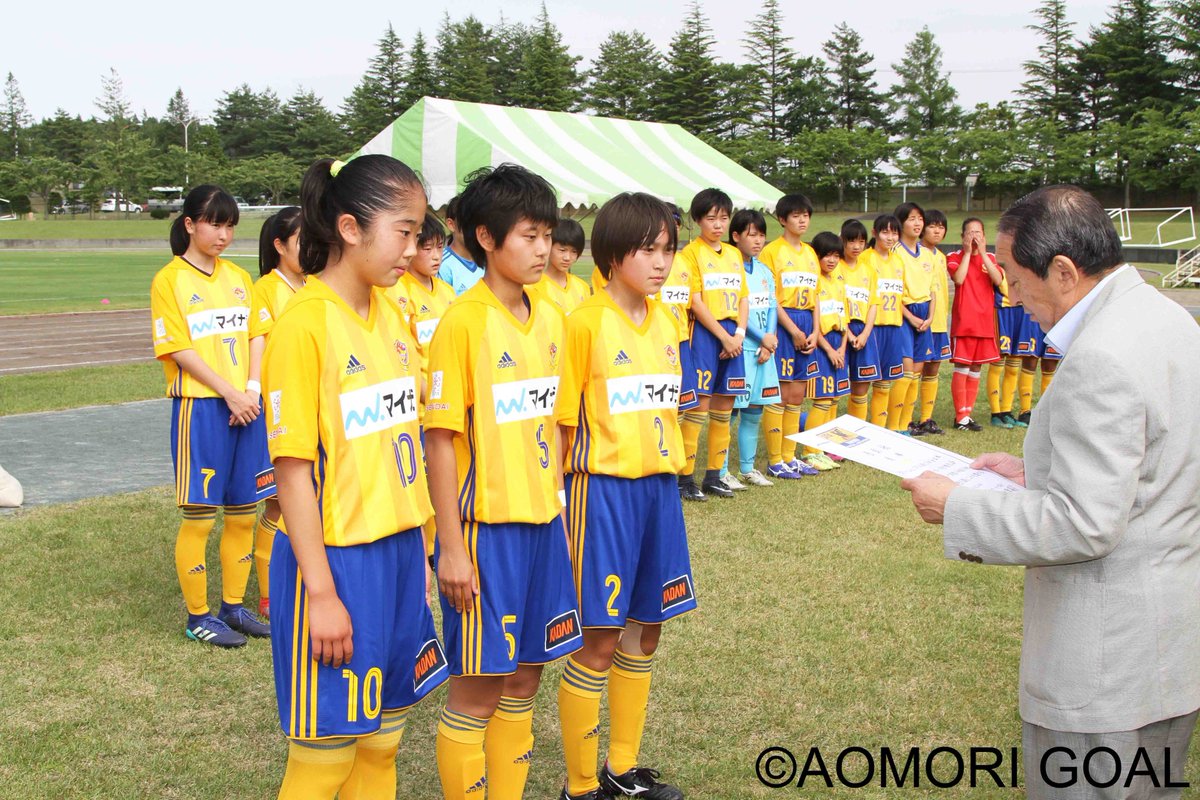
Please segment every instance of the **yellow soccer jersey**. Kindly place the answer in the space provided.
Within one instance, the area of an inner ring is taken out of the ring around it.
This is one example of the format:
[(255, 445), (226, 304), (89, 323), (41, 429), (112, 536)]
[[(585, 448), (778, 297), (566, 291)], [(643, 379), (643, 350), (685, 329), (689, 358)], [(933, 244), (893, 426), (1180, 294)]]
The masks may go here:
[(665, 473), (676, 474), (684, 465), (682, 437), (677, 418), (681, 379), (676, 322), (670, 311), (654, 298), (648, 298), (647, 318), (637, 327), (604, 290), (580, 306), (566, 321), (566, 359), (555, 409), (556, 422), (573, 430), (568, 448), (567, 471), (635, 478)]
[(392, 293), (403, 314), (409, 323), (412, 334), (416, 340), (424, 377), (428, 379), (427, 365), (429, 345), (441, 319), (456, 297), (453, 287), (437, 276), (432, 277), (432, 290), (426, 287), (420, 278), (407, 271), (397, 283)]
[(875, 325), (898, 326), (904, 323), (901, 306), (904, 289), (904, 265), (894, 251), (882, 258), (875, 249), (864, 251), (858, 262), (867, 266), (875, 273), (876, 294), (879, 305)]
[(607, 285), (608, 281), (601, 272), (598, 266), (595, 266), (591, 274), (590, 281), (593, 295), (597, 293)]
[(561, 374), (565, 343), (564, 317), (551, 302), (529, 292), (530, 318), (522, 325), (498, 300), (483, 280), (456, 299), (441, 321), (430, 345), (430, 384), (423, 425), (453, 431), (458, 474), (461, 519), (489, 523), (545, 523), (561, 512), (559, 496), (559, 455), (553, 412)]
[(997, 296), (998, 303), (997, 307), (1002, 308), (1010, 308), (1020, 304), (1014, 304), (1010, 299), (1007, 278), (1007, 276), (1002, 267), (1001, 269), (1002, 279), (1000, 285), (995, 289)]
[[(689, 341), (690, 337), (690, 325), (689, 310), (691, 295), (691, 275), (681, 250), (674, 255), (671, 269), (658, 294), (654, 295), (654, 299), (658, 300), (670, 311), (676, 324), (679, 342)], [(594, 289), (593, 294), (599, 294), (608, 283), (598, 269), (594, 268), (591, 278)]]
[(688, 274), (690, 285), (690, 304), (698, 299), (705, 304), (716, 320), (737, 319), (740, 300), (749, 297), (741, 254), (733, 245), (723, 243), (720, 254), (698, 236), (680, 252), (683, 267)]
[(592, 294), (591, 286), (580, 278), (572, 274), (568, 274), (566, 288), (560, 286), (547, 272), (533, 288), (533, 290), (552, 302), (565, 314), (569, 314)]
[(251, 304), (252, 283), (248, 274), (231, 262), (218, 257), (212, 275), (207, 275), (180, 257), (176, 257), (157, 273), (152, 282), (151, 301), (155, 355), (163, 364), (167, 386), (167, 396), (199, 398), (218, 397), (217, 393), (184, 371), (170, 357), (171, 353), (193, 349), (207, 365), (237, 389), (244, 390), (248, 379), (249, 339), (264, 332), (259, 322), (253, 320)]
[(846, 303), (845, 277), (835, 269), (830, 275), (821, 274), (818, 279), (818, 306), (817, 313), (822, 333), (826, 334), (835, 331), (846, 331), (848, 326), (848, 319)]
[[(262, 334), (269, 333), (274, 324), (279, 318), (289, 301), (304, 284), (294, 285), (277, 269), (258, 279), (253, 286), (252, 299), (253, 317), (262, 329)], [(254, 333), (251, 338), (260, 334)]]
[(422, 525), (432, 514), (425, 474), (418, 421), (419, 358), (407, 324), (383, 288), (373, 290), (369, 319), (363, 319), (318, 278), (312, 278), (293, 298), (269, 338), (263, 364), (264, 401), (271, 458), (291, 457), (314, 462), (313, 479), (321, 510), (325, 545), (344, 546), (366, 543)]
[(903, 243), (898, 243), (892, 252), (900, 259), (904, 267), (903, 274), (904, 287), (902, 300), (905, 305), (928, 302), (931, 296), (933, 277), (933, 259), (930, 249), (918, 245), (915, 254), (907, 249)]
[(929, 330), (934, 333), (947, 333), (949, 326), (949, 281), (945, 254), (939, 250), (931, 248), (930, 252), (933, 258), (933, 279), (931, 287), (931, 299), (936, 302), (935, 312)]
[(852, 269), (845, 261), (840, 261), (837, 270), (844, 280), (848, 320), (866, 322), (870, 308), (879, 304), (876, 282), (876, 276), (872, 265), (860, 255)]
[(782, 236), (763, 248), (758, 258), (771, 269), (775, 277), (778, 307), (812, 311), (816, 304), (817, 279), (820, 274), (820, 266), (814, 250), (806, 243), (802, 242), (799, 248), (793, 248)]

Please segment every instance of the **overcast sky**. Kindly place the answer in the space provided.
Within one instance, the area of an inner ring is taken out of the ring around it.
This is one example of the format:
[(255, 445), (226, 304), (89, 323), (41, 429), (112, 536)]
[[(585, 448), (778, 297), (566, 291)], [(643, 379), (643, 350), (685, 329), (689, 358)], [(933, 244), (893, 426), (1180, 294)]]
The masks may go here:
[[(0, 77), (12, 71), (36, 119), (53, 115), (58, 107), (86, 117), (97, 113), (94, 103), (110, 66), (119, 72), (133, 111), (161, 117), (174, 90), (180, 86), (197, 114), (211, 115), (221, 95), (246, 81), (257, 91), (269, 86), (285, 99), (301, 87), (315, 91), (335, 111), (360, 78), (389, 20), (407, 45), (419, 27), (431, 41), (446, 10), (456, 20), (472, 13), (488, 25), (500, 20), (497, 4), (480, 0), (391, 0), (362, 0), (341, 5), (303, 0), (270, 3), (174, 2), (131, 0), (27, 0), (4, 4)], [(782, 0), (787, 34), (801, 54), (818, 54), (836, 24), (845, 20), (862, 35), (867, 52), (874, 54), (878, 85), (887, 88), (895, 79), (890, 65), (900, 60), (907, 39), (927, 24), (944, 50), (944, 63), (965, 107), (1009, 98), (1023, 78), (1021, 63), (1034, 57), (1038, 39), (1024, 27), (1032, 23), (1036, 0), (972, 5), (961, 0), (918, 0), (908, 3), (860, 0), (838, 3)], [(685, 11), (687, 0), (546, 0), (547, 7), (570, 49), (588, 64), (611, 29), (639, 29), (665, 50)], [(749, 23), (742, 15), (750, 2), (701, 2), (716, 39), (716, 54), (723, 60), (744, 60), (742, 45)], [(1106, 18), (1109, 0), (1068, 0), (1068, 12), (1079, 37)], [(533, 22), (541, 0), (506, 0), (507, 19)]]

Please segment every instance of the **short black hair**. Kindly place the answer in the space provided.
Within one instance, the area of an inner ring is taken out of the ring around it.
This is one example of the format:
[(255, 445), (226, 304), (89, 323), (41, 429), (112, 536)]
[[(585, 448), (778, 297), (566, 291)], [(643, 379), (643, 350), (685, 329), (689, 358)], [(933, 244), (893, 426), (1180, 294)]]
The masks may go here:
[(760, 232), (765, 235), (767, 231), (765, 218), (762, 213), (755, 209), (741, 209), (732, 218), (729, 225), (729, 243), (734, 244), (733, 233), (742, 234), (752, 225)]
[(902, 225), (906, 221), (913, 211), (918, 212), (924, 221), (925, 217), (925, 213), (921, 206), (914, 202), (909, 201), (901, 204), (896, 207), (893, 214)]
[(424, 246), (429, 244), (438, 242), (445, 243), (447, 236), (446, 230), (442, 222), (431, 209), (427, 209), (426, 214), (417, 237), (417, 242), (418, 246)]
[(1001, 217), (997, 229), (998, 234), (1010, 236), (1012, 240), (1011, 255), (1018, 265), (1045, 279), (1054, 258), (1061, 255), (1071, 259), (1084, 275), (1101, 275), (1124, 262), (1120, 239), (1110, 217), (1095, 197), (1077, 186), (1060, 184), (1040, 188), (1016, 201)]
[(552, 233), (552, 243), (574, 248), (579, 253), (583, 252), (585, 240), (584, 230), (576, 220), (568, 218), (561, 218)]
[(811, 246), (815, 252), (819, 260), (830, 254), (835, 253), (841, 255), (843, 247), (841, 238), (837, 235), (828, 231), (822, 231), (815, 236), (811, 242)]
[(929, 209), (924, 212), (925, 226), (938, 225), (948, 229), (948, 219), (945, 213), (938, 209)]
[(453, 220), (457, 221), (457, 212), (459, 201), (459, 195), (455, 195), (446, 203), (445, 218), (448, 220)]
[(791, 193), (783, 195), (776, 205), (775, 213), (778, 219), (782, 222), (786, 220), (790, 215), (796, 212), (804, 212), (811, 216), (814, 212), (813, 205), (807, 196), (797, 193)]
[(694, 221), (698, 222), (714, 208), (732, 215), (733, 204), (729, 196), (721, 190), (716, 188), (706, 188), (697, 193), (693, 198), (690, 205), (689, 214)]
[(625, 192), (617, 195), (606, 202), (599, 210), (593, 227), (591, 249), (594, 262), (605, 279), (611, 278), (612, 267), (640, 248), (652, 246), (665, 229), (667, 234), (669, 251), (674, 252), (677, 246), (677, 231), (672, 208), (654, 196), (644, 193), (633, 193)]
[(977, 217), (968, 217), (963, 220), (961, 227), (961, 233), (964, 233), (969, 225), (974, 222), (980, 224), (980, 226), (986, 230), (983, 220)]
[(864, 224), (858, 218), (851, 218), (844, 221), (841, 229), (841, 233), (840, 237), (843, 243), (851, 241), (864, 240), (868, 240), (868, 232)]
[(456, 226), (466, 248), (476, 264), (486, 267), (488, 254), (477, 240), (477, 229), (481, 226), (487, 230), (497, 248), (502, 247), (504, 240), (521, 219), (554, 227), (558, 221), (558, 205), (554, 190), (544, 178), (517, 164), (505, 163), (493, 168), (482, 168), (468, 176), (468, 184), (459, 196), (455, 219)]

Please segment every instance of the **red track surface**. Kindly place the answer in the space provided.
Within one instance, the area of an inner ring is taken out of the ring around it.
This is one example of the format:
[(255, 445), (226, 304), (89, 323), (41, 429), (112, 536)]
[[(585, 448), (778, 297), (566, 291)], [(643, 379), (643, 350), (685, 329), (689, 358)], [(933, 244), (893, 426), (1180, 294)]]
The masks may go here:
[(11, 316), (0, 316), (0, 376), (77, 367), (128, 363), (153, 359), (151, 319), (149, 309)]

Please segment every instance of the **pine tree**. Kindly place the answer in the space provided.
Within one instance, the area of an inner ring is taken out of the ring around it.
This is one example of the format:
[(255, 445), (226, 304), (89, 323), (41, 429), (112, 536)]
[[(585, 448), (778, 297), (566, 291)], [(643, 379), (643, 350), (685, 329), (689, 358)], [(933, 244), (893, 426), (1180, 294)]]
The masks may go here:
[(666, 59), (666, 67), (655, 89), (656, 115), (659, 120), (677, 123), (694, 134), (712, 136), (720, 126), (723, 118), (727, 116), (715, 101), (720, 90), (718, 65), (711, 51), (715, 41), (708, 23), (703, 14), (698, 0), (692, 0), (682, 26), (672, 39)]
[(892, 65), (900, 80), (892, 88), (889, 103), (900, 132), (913, 138), (933, 130), (953, 127), (961, 121), (962, 111), (956, 102), (957, 92), (949, 81), (949, 75), (942, 72), (942, 50), (926, 25), (906, 46), (903, 61)]
[(1200, 98), (1200, 0), (1173, 0), (1167, 4), (1171, 22), (1169, 29), (1171, 44), (1176, 56), (1175, 64), (1178, 71), (1177, 80), (1183, 95), (1190, 100), (1189, 106), (1195, 108)]
[(1021, 108), (1029, 119), (1048, 119), (1063, 125), (1078, 114), (1079, 101), (1071, 90), (1072, 68), (1076, 56), (1070, 22), (1066, 18), (1066, 0), (1045, 0), (1035, 13), (1041, 24), (1025, 26), (1042, 40), (1037, 49), (1038, 58), (1023, 63), (1023, 69), (1028, 77), (1017, 93), (1023, 98)]
[(473, 102), (496, 102), (496, 89), (487, 65), (494, 54), (493, 42), (488, 31), (476, 17), (470, 15), (460, 23), (452, 23), (447, 12), (438, 31), (435, 55), (435, 72), (438, 84), (445, 99)]
[(1090, 41), (1084, 45), (1089, 58), (1094, 62), (1093, 69), (1103, 75), (1106, 83), (1102, 98), (1101, 111), (1104, 119), (1128, 125), (1139, 112), (1153, 110), (1168, 112), (1179, 102), (1179, 91), (1176, 84), (1177, 70), (1167, 57), (1171, 48), (1160, 11), (1152, 0), (1118, 0), (1106, 22), (1090, 31)]
[(101, 77), (102, 89), (101, 96), (95, 100), (95, 104), (104, 116), (105, 121), (115, 126), (122, 126), (131, 120), (130, 105), (124, 94), (123, 82), (115, 68), (110, 68), (109, 75)]
[(286, 150), (290, 143), (287, 131), (288, 124), (284, 116), (278, 96), (269, 88), (260, 93), (255, 92), (248, 84), (244, 83), (220, 98), (213, 120), (226, 156), (233, 159), (252, 157)]
[(178, 88), (168, 102), (165, 117), (165, 121), (173, 125), (181, 126), (193, 119), (193, 114), (191, 110), (190, 105), (184, 95), (181, 88)]
[(343, 105), (343, 122), (354, 140), (366, 141), (388, 125), (409, 107), (403, 43), (395, 33), (393, 26), (389, 23), (377, 46), (376, 54), (370, 59), (367, 70)]
[[(842, 119), (835, 104), (834, 87), (830, 80), (825, 62), (817, 56), (804, 56), (793, 59), (787, 76), (783, 94), (784, 113), (781, 121), (785, 139), (792, 140), (804, 137), (809, 131), (820, 131), (828, 129), (837, 121), (837, 127), (842, 127)], [(874, 107), (878, 109), (878, 100)]]
[(748, 74), (747, 79), (753, 91), (747, 98), (752, 116), (762, 121), (769, 139), (775, 142), (783, 138), (783, 119), (786, 113), (786, 96), (795, 55), (788, 45), (792, 38), (784, 35), (782, 14), (777, 0), (765, 0), (761, 13), (753, 20), (748, 37), (743, 42), (743, 50), (747, 57)]
[(535, 25), (529, 36), (528, 46), (524, 49), (515, 98), (519, 105), (553, 111), (570, 111), (576, 106), (580, 95), (580, 79), (575, 67), (580, 60), (579, 56), (572, 55), (564, 44), (560, 33), (549, 17), (546, 7), (543, 3)]
[(0, 110), (0, 137), (3, 137), (3, 157), (19, 158), (24, 129), (28, 128), (33, 122), (33, 117), (29, 114), (25, 100), (13, 73), (8, 72), (4, 89), (3, 106)]
[[(287, 132), (290, 143), (286, 152), (296, 164), (306, 167), (318, 158), (339, 156), (353, 147), (335, 117), (312, 91), (301, 89), (284, 106), (285, 117), (288, 123)], [(365, 142), (354, 141), (359, 145)]]
[(613, 31), (601, 45), (598, 56), (587, 76), (586, 105), (601, 115), (636, 120), (649, 120), (654, 118), (654, 110), (648, 89), (659, 81), (662, 73), (662, 58), (652, 42), (639, 31)]
[(870, 127), (886, 127), (886, 116), (884, 102), (874, 78), (875, 70), (869, 68), (874, 56), (863, 49), (862, 37), (844, 22), (835, 27), (832, 38), (824, 43), (823, 50), (828, 61), (834, 113), (837, 126), (849, 131), (863, 125)]
[(428, 52), (425, 38), (422, 32), (418, 30), (409, 51), (408, 70), (405, 81), (407, 94), (405, 101), (407, 106), (411, 106), (423, 97), (429, 96), (434, 97), (439, 95), (435, 72)]
[(485, 33), (490, 49), (487, 59), (488, 73), (495, 95), (486, 101), (509, 106), (526, 105), (522, 84), (525, 57), (532, 46), (533, 29), (521, 23), (510, 23), (501, 15), (500, 21)]

